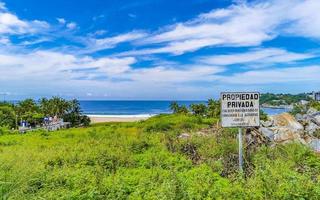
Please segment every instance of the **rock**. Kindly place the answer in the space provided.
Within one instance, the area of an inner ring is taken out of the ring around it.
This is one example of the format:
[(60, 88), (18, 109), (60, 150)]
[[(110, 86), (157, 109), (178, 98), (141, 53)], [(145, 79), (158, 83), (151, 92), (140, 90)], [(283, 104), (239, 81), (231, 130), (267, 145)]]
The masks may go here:
[(309, 108), (307, 112), (307, 115), (312, 115), (318, 112), (315, 108)]
[(313, 139), (309, 144), (309, 145), (312, 149), (318, 153), (320, 153), (320, 139)]
[(271, 141), (275, 140), (274, 139), (274, 132), (273, 131), (269, 129), (264, 127), (260, 127), (259, 130), (260, 134), (261, 133)]
[(298, 132), (292, 131), (292, 129), (284, 127), (279, 127), (276, 129), (276, 133), (274, 135), (274, 141), (278, 143), (282, 143), (290, 141), (298, 141), (304, 143), (304, 142), (300, 136), (300, 134)]
[(307, 126), (306, 124), (305, 131), (305, 132), (312, 135), (316, 130), (320, 128), (319, 126), (316, 126), (318, 125), (310, 121), (308, 124)]
[(273, 121), (271, 120), (267, 120), (269, 121), (261, 121), (261, 125), (264, 127), (272, 127), (273, 125)]
[[(268, 145), (275, 145), (281, 143), (281, 144), (291, 142), (298, 142), (302, 144), (310, 146), (314, 151), (320, 153), (320, 139), (316, 138), (320, 130), (320, 112), (310, 107), (306, 114), (298, 114), (294, 117), (288, 113), (284, 113), (277, 115), (271, 116), (269, 120), (265, 121), (261, 121), (261, 127), (257, 131), (266, 141), (267, 139), (272, 142)], [(254, 138), (258, 136), (253, 134)]]
[(296, 114), (295, 119), (298, 121), (303, 121), (304, 117), (302, 114)]
[(320, 115), (315, 115), (317, 116), (314, 116), (315, 123), (319, 126), (320, 126)]
[(303, 126), (298, 122), (296, 120), (293, 116), (288, 113), (283, 113), (281, 114), (272, 116), (273, 122), (274, 120), (274, 125), (280, 127), (286, 127), (292, 130), (293, 131), (303, 131)]
[(191, 136), (187, 133), (183, 133), (179, 135), (178, 138), (189, 138)]

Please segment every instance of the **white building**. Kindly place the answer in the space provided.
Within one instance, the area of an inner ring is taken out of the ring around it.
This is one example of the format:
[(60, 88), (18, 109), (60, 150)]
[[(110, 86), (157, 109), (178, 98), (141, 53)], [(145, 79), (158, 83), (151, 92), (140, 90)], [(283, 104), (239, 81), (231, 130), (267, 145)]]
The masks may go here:
[(313, 100), (318, 101), (320, 101), (320, 92), (313, 92), (312, 95)]

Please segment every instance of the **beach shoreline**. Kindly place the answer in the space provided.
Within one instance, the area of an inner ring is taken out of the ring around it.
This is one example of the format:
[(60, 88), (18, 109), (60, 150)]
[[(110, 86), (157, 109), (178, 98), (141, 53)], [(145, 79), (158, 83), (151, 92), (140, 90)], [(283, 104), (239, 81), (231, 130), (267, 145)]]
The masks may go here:
[(138, 121), (145, 120), (155, 115), (146, 114), (136, 115), (89, 115), (91, 114), (87, 115), (90, 119), (91, 120), (91, 124), (107, 122), (134, 122)]

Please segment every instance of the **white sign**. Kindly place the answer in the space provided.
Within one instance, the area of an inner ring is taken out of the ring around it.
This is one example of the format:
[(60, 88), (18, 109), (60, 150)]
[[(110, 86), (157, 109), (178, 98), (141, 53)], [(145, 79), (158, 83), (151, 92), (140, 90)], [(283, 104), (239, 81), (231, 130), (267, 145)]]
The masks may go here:
[(222, 127), (253, 127), (260, 126), (260, 109), (259, 100), (260, 94), (257, 92), (222, 92), (220, 97), (221, 99), (221, 119)]

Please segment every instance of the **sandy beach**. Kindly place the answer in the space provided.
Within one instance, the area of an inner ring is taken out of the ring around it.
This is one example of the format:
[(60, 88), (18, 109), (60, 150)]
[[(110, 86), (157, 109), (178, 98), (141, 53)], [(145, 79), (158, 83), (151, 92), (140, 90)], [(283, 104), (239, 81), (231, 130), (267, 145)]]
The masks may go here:
[(95, 123), (110, 122), (131, 122), (145, 120), (151, 117), (153, 115), (89, 115), (87, 116), (91, 119), (91, 123)]

